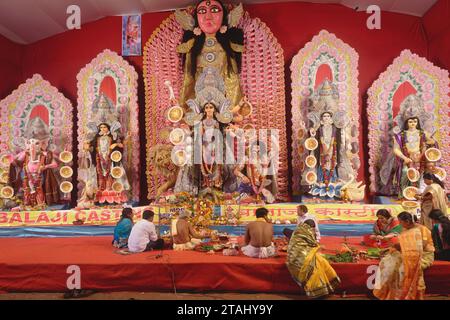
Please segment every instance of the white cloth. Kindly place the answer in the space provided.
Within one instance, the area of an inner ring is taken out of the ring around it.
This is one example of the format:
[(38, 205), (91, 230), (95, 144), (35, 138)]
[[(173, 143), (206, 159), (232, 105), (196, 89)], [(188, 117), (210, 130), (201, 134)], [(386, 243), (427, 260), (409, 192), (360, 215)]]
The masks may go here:
[(172, 237), (177, 235), (178, 234), (177, 229), (176, 225), (177, 226), (178, 219), (174, 219), (173, 221), (172, 219), (171, 226), (171, 233)]
[(193, 250), (196, 246), (196, 245), (201, 243), (201, 239), (192, 238), (190, 242), (185, 243), (181, 244), (173, 244), (173, 249), (176, 251)]
[(259, 258), (263, 259), (264, 258), (268, 258), (276, 255), (276, 249), (273, 243), (271, 243), (271, 245), (267, 247), (255, 247), (251, 245), (250, 244), (241, 248), (242, 252), (247, 256), (254, 258)]
[(305, 215), (301, 216), (297, 216), (297, 218), (298, 224), (303, 223), (307, 220), (313, 220), (315, 223), (315, 229), (316, 239), (319, 243), (321, 237), (319, 228), (319, 224), (315, 216), (316, 215), (314, 215), (310, 213), (306, 213)]
[(130, 252), (143, 252), (146, 248), (147, 244), (151, 241), (156, 241), (158, 237), (156, 232), (155, 225), (151, 222), (145, 219), (142, 219), (135, 224), (132, 229), (130, 235), (128, 239), (128, 247)]

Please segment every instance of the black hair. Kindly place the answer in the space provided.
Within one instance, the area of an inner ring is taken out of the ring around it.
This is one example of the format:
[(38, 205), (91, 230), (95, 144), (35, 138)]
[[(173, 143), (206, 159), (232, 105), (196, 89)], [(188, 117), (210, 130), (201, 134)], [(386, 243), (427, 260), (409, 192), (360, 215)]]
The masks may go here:
[(378, 215), (385, 217), (386, 219), (390, 219), (392, 217), (390, 213), (387, 209), (380, 209), (376, 212), (376, 216), (380, 216)]
[(418, 130), (422, 130), (421, 127), (420, 123), (420, 119), (417, 117), (410, 117), (405, 120), (403, 130), (408, 130), (409, 126), (408, 128), (408, 121), (412, 119), (415, 120), (417, 120), (417, 128)]
[(154, 216), (154, 212), (150, 210), (144, 210), (142, 217), (144, 219), (148, 220), (148, 219), (153, 217)]
[(269, 212), (266, 208), (262, 207), (256, 210), (256, 216), (257, 218), (261, 218), (265, 217), (268, 213)]
[(429, 218), (430, 218), (437, 221), (441, 224), (443, 230), (442, 235), (442, 237), (444, 241), (447, 245), (450, 245), (450, 221), (448, 217), (439, 209), (432, 209), (429, 214)]
[[(228, 28), (226, 32), (222, 34), (219, 31), (216, 35), (216, 39), (225, 51), (227, 57), (228, 69), (227, 71), (229, 75), (232, 68), (231, 61), (231, 57), (235, 59), (239, 73), (241, 69), (241, 53), (234, 52), (231, 47), (231, 42), (236, 44), (243, 45), (244, 41), (244, 37), (243, 30), (235, 27), (232, 28)], [(184, 43), (194, 38), (194, 43), (190, 52), (191, 62), (191, 67), (190, 74), (195, 78), (197, 66), (197, 58), (201, 51), (204, 45), (206, 36), (203, 32), (197, 37), (193, 32), (194, 31), (186, 30), (183, 35), (182, 42)], [(215, 0), (221, 5), (223, 13), (222, 26), (227, 25), (228, 13), (227, 7), (219, 0)], [(197, 6), (205, 0), (199, 0), (196, 6), (193, 15), (195, 23), (194, 28), (198, 27), (197, 12)], [(185, 56), (183, 56), (183, 65), (185, 61)]]
[(304, 205), (300, 205), (296, 208), (298, 208), (302, 210), (302, 212), (307, 213), (308, 211), (307, 207)]
[(417, 217), (414, 215), (406, 211), (402, 211), (397, 217), (397, 219), (402, 221), (407, 222), (410, 224), (417, 222)]
[(127, 218), (131, 220), (132, 220), (131, 217), (133, 213), (132, 208), (127, 207), (122, 209), (122, 212), (120, 220), (126, 219)]
[(315, 220), (309, 219), (303, 222), (313, 228), (317, 227), (316, 226), (315, 222), (313, 221)]
[(435, 174), (428, 172), (427, 172), (423, 174), (423, 179), (432, 180), (434, 184), (435, 183), (441, 186), (441, 188), (445, 189), (445, 187), (442, 181), (437, 178)]

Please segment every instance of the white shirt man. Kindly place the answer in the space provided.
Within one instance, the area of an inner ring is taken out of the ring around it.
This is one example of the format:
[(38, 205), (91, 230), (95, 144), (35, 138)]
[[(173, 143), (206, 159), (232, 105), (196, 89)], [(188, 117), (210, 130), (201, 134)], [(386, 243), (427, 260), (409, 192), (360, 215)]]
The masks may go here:
[(319, 243), (321, 237), (320, 233), (319, 226), (318, 222), (314, 214), (308, 213), (307, 210), (306, 206), (302, 205), (299, 205), (297, 209), (297, 220), (298, 224), (302, 223), (309, 219), (314, 221), (315, 223), (315, 229), (316, 239)]
[(149, 217), (144, 211), (143, 219), (137, 222), (133, 227), (131, 231), (130, 235), (128, 239), (128, 247), (130, 252), (141, 252), (150, 250), (156, 247), (158, 236), (156, 232), (155, 226), (152, 221), (153, 219), (153, 214)]

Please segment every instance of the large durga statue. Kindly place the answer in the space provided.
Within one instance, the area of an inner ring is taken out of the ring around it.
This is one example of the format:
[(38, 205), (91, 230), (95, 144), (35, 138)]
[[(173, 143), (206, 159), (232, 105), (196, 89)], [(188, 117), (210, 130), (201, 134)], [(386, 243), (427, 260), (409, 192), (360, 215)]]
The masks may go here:
[[(154, 118), (147, 117), (147, 140), (152, 142), (150, 152), (150, 165), (149, 194), (158, 199), (162, 195), (168, 193), (186, 193), (199, 198), (207, 197), (215, 203), (219, 203), (224, 197), (259, 202), (274, 202), (280, 194), (278, 186), (281, 179), (278, 174), (278, 151), (286, 155), (285, 122), (269, 121), (267, 114), (269, 108), (280, 110), (274, 114), (284, 117), (283, 95), (281, 89), (283, 69), (274, 66), (275, 60), (282, 57), (279, 45), (264, 43), (271, 51), (265, 60), (260, 56), (254, 60), (256, 65), (266, 63), (267, 69), (273, 69), (271, 83), (265, 80), (253, 81), (245, 55), (252, 55), (254, 43), (250, 42), (250, 50), (244, 51), (244, 35), (246, 27), (249, 32), (261, 32), (262, 24), (258, 25), (247, 17), (243, 25), (244, 11), (241, 4), (234, 7), (225, 5), (218, 1), (199, 1), (193, 9), (175, 11), (176, 28), (182, 26), (181, 43), (176, 46), (177, 57), (167, 54), (160, 57), (173, 63), (172, 69), (158, 75), (158, 71), (165, 68), (167, 62), (156, 65), (144, 58), (149, 79), (146, 83), (156, 83), (156, 86), (146, 87), (147, 103), (161, 98), (161, 103), (171, 102), (164, 113), (150, 107), (148, 114), (155, 113)], [(280, 129), (280, 144), (274, 142), (271, 134), (270, 142), (257, 142), (257, 129)], [(160, 46), (153, 48), (153, 43), (164, 42), (159, 32), (152, 36), (146, 48), (147, 57), (158, 55)], [(176, 167), (165, 166), (161, 171), (162, 154), (167, 144), (171, 145), (172, 160)], [(165, 86), (169, 87), (170, 97), (154, 89), (162, 79)], [(170, 32), (172, 18), (162, 24)], [(180, 63), (178, 76), (174, 78), (176, 63)], [(164, 116), (157, 124), (150, 125), (152, 120)], [(155, 181), (161, 186), (153, 193)], [(269, 51), (264, 47), (262, 55), (267, 55)], [(283, 192), (287, 191), (287, 185), (282, 183)], [(256, 107), (249, 102), (257, 99)], [(262, 41), (269, 42), (275, 39), (269, 38)], [(161, 156), (155, 153), (160, 149)], [(174, 98), (177, 91), (179, 99)], [(166, 177), (160, 176), (163, 171)], [(151, 74), (149, 69), (155, 69)]]

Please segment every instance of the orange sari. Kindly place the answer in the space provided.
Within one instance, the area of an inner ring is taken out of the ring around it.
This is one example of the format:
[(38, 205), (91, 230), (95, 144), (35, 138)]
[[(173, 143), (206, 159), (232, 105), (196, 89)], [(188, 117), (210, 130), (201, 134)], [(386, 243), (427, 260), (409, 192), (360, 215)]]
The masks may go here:
[(431, 232), (424, 226), (420, 225), (416, 225), (412, 229), (404, 230), (399, 236), (399, 240), (401, 253), (394, 249), (380, 261), (379, 268), (377, 272), (376, 279), (375, 288), (373, 292), (376, 297), (383, 300), (391, 299), (398, 300), (423, 300), (425, 292), (425, 283), (423, 275), (423, 270), (431, 266), (434, 258), (433, 256), (434, 248), (432, 241)]

